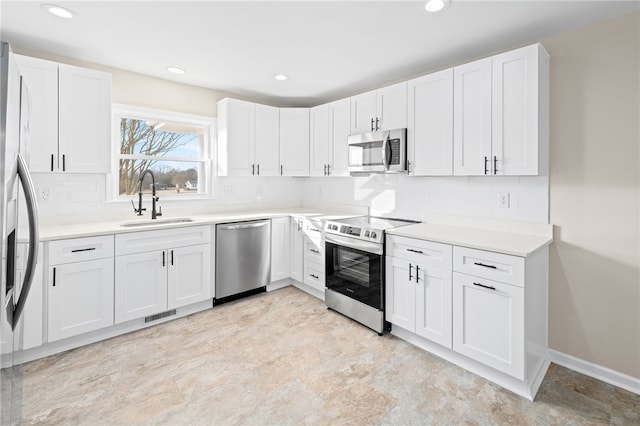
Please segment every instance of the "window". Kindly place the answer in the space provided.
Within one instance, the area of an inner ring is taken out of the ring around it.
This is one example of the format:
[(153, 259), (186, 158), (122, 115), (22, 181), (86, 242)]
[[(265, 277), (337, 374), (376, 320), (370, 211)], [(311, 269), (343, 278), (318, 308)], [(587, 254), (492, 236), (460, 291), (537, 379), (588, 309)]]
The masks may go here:
[[(164, 199), (211, 196), (210, 181), (211, 160), (210, 156), (214, 121), (210, 118), (118, 105), (114, 105), (115, 149), (114, 174), (114, 198), (128, 197), (138, 193), (140, 186), (139, 178), (146, 169), (150, 169), (154, 174), (156, 194)], [(142, 186), (142, 193), (149, 193), (152, 189), (151, 177), (146, 177)]]

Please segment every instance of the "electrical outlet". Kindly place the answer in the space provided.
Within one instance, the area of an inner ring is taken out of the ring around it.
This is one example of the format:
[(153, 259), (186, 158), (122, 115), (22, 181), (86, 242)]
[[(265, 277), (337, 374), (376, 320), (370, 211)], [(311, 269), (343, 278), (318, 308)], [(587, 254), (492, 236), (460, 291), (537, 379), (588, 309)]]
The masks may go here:
[(233, 192), (233, 186), (231, 185), (224, 185), (223, 190), (225, 195), (231, 195)]
[(503, 193), (499, 193), (498, 196), (498, 202), (499, 208), (510, 208), (510, 195), (507, 191)]
[(44, 202), (48, 202), (50, 199), (50, 189), (48, 188), (38, 188), (37, 192), (38, 196), (39, 199)]

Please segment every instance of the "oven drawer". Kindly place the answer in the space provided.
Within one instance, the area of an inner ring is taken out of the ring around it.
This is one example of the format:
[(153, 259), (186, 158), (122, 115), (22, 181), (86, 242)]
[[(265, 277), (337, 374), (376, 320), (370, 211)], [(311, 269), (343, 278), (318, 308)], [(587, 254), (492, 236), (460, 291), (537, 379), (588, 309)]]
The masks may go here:
[(392, 235), (386, 236), (386, 255), (407, 260), (413, 261), (422, 265), (426, 265), (433, 266), (445, 269), (452, 269), (452, 246), (447, 244), (437, 243), (418, 239)]
[(318, 263), (307, 261), (305, 258), (304, 267), (304, 275), (303, 282), (308, 285), (320, 291), (324, 291), (325, 285), (325, 271), (324, 265)]
[(524, 258), (515, 256), (462, 247), (455, 246), (453, 252), (453, 269), (458, 272), (497, 281), (522, 287), (524, 286)]

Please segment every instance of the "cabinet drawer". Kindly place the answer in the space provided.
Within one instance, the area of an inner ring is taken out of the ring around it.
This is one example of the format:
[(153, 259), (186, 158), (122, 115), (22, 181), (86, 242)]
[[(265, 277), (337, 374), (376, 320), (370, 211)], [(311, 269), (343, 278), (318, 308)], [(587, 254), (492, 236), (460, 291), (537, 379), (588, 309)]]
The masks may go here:
[(312, 262), (320, 264), (324, 264), (325, 259), (324, 254), (324, 247), (317, 239), (304, 238), (304, 259)]
[(322, 238), (322, 223), (309, 221), (310, 220), (304, 220), (303, 225), (303, 229), (304, 235), (311, 239), (320, 241)]
[(145, 252), (170, 248), (174, 248), (202, 244), (206, 244), (210, 242), (210, 226), (187, 226), (187, 227), (150, 231), (118, 234), (115, 239), (116, 255), (124, 255)]
[(313, 287), (320, 291), (324, 291), (325, 285), (325, 275), (324, 266), (318, 263), (305, 261), (304, 264), (304, 276), (303, 281), (304, 283)]
[(437, 243), (418, 239), (399, 236), (389, 235), (386, 240), (387, 255), (412, 261), (425, 265), (433, 266), (445, 269), (451, 269), (452, 265), (452, 246), (447, 244)]
[(107, 236), (91, 237), (53, 241), (49, 242), (49, 265), (55, 265), (107, 258), (114, 256), (114, 235)]
[(453, 249), (453, 267), (454, 271), (518, 286), (524, 287), (524, 258), (514, 256), (468, 248), (455, 246)]

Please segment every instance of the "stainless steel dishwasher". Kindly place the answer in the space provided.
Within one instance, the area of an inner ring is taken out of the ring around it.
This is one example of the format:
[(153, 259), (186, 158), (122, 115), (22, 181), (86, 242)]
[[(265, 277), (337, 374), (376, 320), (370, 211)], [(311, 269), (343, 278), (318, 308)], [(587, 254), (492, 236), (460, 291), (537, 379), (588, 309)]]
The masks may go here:
[(251, 221), (216, 225), (216, 269), (215, 298), (218, 300), (254, 290), (264, 290), (270, 282), (271, 266), (271, 252), (270, 248), (271, 232), (270, 220)]

